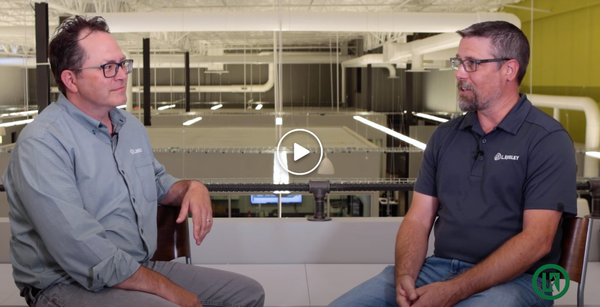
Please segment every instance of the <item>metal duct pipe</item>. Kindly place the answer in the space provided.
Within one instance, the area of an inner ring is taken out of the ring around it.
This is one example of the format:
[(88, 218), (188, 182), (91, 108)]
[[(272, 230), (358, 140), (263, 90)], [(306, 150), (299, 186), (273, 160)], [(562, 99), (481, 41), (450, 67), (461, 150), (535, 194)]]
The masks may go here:
[[(234, 55), (211, 56), (198, 56), (190, 55), (190, 67), (195, 68), (199, 67), (208, 68), (216, 63), (227, 64), (268, 64), (273, 63), (273, 58), (272, 54), (264, 55), (247, 55), (245, 59), (243, 55), (233, 54)], [(329, 64), (332, 57), (328, 54), (307, 52), (303, 54), (295, 52), (291, 55), (287, 55), (283, 52), (282, 61), (283, 64)], [(172, 55), (151, 55), (151, 68), (185, 68), (182, 54), (174, 54)], [(36, 67), (36, 62), (35, 57), (26, 58), (18, 57), (12, 58), (0, 58), (0, 66), (8, 66), (34, 68)], [(142, 68), (142, 55), (132, 55), (128, 58), (134, 59), (134, 68)], [(354, 57), (345, 55), (339, 55), (340, 61), (345, 61)]]
[[(223, 64), (273, 64), (273, 54), (257, 55), (248, 55), (232, 54), (230, 55), (208, 56), (190, 56), (190, 66), (208, 68), (216, 63)], [(331, 54), (305, 52), (307, 53), (302, 53), (287, 54), (285, 51), (282, 55), (282, 64), (329, 64), (331, 61)], [(151, 64), (153, 68), (184, 68), (184, 63), (180, 55), (151, 55)], [(342, 55), (338, 55), (342, 61), (352, 59), (354, 56)], [(136, 55), (131, 57), (134, 59), (134, 67), (138, 67), (139, 63), (137, 59), (141, 57)]]
[(0, 66), (8, 66), (19, 67), (36, 68), (36, 58), (34, 57), (22, 58), (24, 57), (8, 57), (4, 58), (0, 58)]
[[(388, 43), (383, 46), (383, 54), (370, 54), (350, 60), (342, 62), (342, 102), (346, 103), (346, 88), (345, 67), (365, 67), (367, 63), (376, 67), (375, 63), (395, 63), (406, 60), (411, 57), (414, 63), (412, 67), (411, 71), (423, 71), (423, 54), (457, 47), (461, 38), (457, 33), (445, 33), (414, 41), (407, 43)], [(365, 65), (363, 66), (352, 66), (354, 65)], [(395, 75), (395, 67), (394, 69), (394, 77)]]
[(397, 78), (396, 72), (396, 68), (391, 64), (387, 63), (383, 63), (383, 54), (367, 54), (359, 57), (344, 61), (341, 64), (341, 78), (342, 82), (341, 87), (341, 93), (342, 103), (346, 103), (346, 68), (357, 67), (366, 67), (370, 64), (372, 67), (376, 67), (387, 68), (390, 74), (389, 78)]
[[(266, 92), (272, 89), (274, 85), (274, 81), (273, 64), (268, 64), (268, 80), (263, 84), (251, 85), (247, 84), (229, 85), (206, 85), (190, 86), (190, 92), (212, 93), (221, 92), (239, 93), (262, 92)], [(151, 92), (161, 93), (162, 92), (185, 92), (185, 86), (151, 86)], [(140, 92), (140, 87), (136, 87), (132, 90), (135, 92)]]
[(458, 47), (461, 37), (456, 33), (443, 33), (407, 43), (388, 43), (383, 46), (383, 62), (394, 62), (405, 61), (415, 55), (421, 55), (447, 49)]
[[(597, 103), (592, 99), (588, 97), (558, 96), (531, 94), (526, 95), (533, 105), (537, 106), (555, 108), (574, 110), (584, 111), (586, 119), (585, 144), (586, 149), (596, 149), (600, 147), (600, 110)], [(586, 155), (584, 162), (584, 177), (598, 177), (598, 171), (599, 163), (598, 159)]]
[[(427, 32), (431, 33), (452, 32), (465, 28), (474, 23), (489, 20), (503, 20), (513, 23), (520, 28), (521, 24), (517, 16), (506, 13), (480, 12), (475, 13), (401, 12), (318, 12), (290, 11), (283, 14), (281, 23), (283, 31), (346, 32)], [(200, 12), (181, 11), (177, 12), (112, 13), (102, 13), (113, 33), (150, 32), (184, 32), (279, 31), (278, 11), (216, 12), (212, 11)]]
[[(272, 89), (274, 85), (274, 81), (273, 64), (269, 64), (268, 73), (268, 79), (265, 84), (239, 85), (206, 85), (190, 86), (190, 92), (211, 93), (223, 92), (236, 93), (266, 92)], [(150, 86), (150, 91), (154, 93), (158, 93), (185, 92), (185, 86), (170, 86)], [(132, 89), (132, 93), (139, 93), (143, 92), (140, 86), (137, 86)], [(50, 91), (57, 93), (59, 88), (53, 86)]]
[[(505, 13), (483, 12), (470, 13), (408, 12), (312, 12), (290, 11), (282, 16), (283, 31), (346, 32), (417, 32), (440, 33), (453, 32), (467, 27), (474, 23), (491, 20), (503, 20), (511, 23), (520, 28), (522, 24), (516, 15)], [(216, 12), (211, 11), (201, 12), (183, 12), (147, 12), (105, 13), (101, 14), (107, 21), (112, 33), (153, 32), (184, 32), (275, 31), (279, 30), (278, 11)], [(23, 36), (35, 37), (34, 27), (25, 26), (2, 26), (0, 30), (0, 36), (25, 37)], [(54, 33), (55, 28), (50, 28), (49, 32)]]

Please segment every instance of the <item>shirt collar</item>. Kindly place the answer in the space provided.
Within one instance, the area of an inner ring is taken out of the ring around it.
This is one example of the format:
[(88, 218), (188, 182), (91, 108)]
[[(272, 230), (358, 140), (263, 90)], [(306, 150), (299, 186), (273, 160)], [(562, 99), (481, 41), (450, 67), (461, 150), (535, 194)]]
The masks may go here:
[(520, 94), (520, 98), (517, 103), (499, 124), (498, 128), (502, 129), (514, 135), (516, 134), (528, 115), (532, 107), (531, 102), (527, 98), (525, 94)]
[[(104, 124), (97, 120), (89, 116), (83, 112), (75, 106), (60, 92), (58, 99), (55, 103), (64, 110), (74, 119), (88, 130), (94, 134), (95, 134), (102, 128), (107, 128)], [(110, 117), (113, 125), (113, 132), (117, 132), (123, 126), (125, 122), (125, 116), (119, 112), (123, 112), (116, 108), (109, 112)]]
[[(527, 98), (525, 94), (520, 94), (519, 93), (520, 97), (516, 105), (514, 106), (500, 123), (497, 128), (501, 129), (514, 135), (522, 125), (532, 107), (531, 102)], [(476, 112), (468, 112), (465, 116), (459, 128), (464, 129), (470, 128), (475, 131), (483, 134), (482, 130), (477, 117)]]

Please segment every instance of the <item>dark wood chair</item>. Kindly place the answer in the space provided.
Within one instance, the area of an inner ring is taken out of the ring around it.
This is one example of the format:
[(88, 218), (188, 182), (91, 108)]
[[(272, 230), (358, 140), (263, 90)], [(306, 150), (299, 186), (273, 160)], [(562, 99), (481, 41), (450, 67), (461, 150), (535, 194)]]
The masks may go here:
[(176, 220), (180, 211), (180, 207), (176, 206), (165, 206), (159, 205), (157, 212), (158, 240), (157, 249), (152, 259), (154, 261), (170, 261), (181, 257), (185, 257), (186, 263), (191, 265), (191, 255), (189, 238), (188, 221), (187, 219), (183, 222), (177, 225)]
[(561, 258), (558, 264), (564, 268), (569, 276), (569, 279), (578, 283), (577, 300), (577, 307), (584, 307), (584, 291), (590, 244), (592, 233), (593, 218), (587, 217), (574, 217), (572, 218), (564, 218), (562, 226), (563, 231), (563, 235), (561, 243)]

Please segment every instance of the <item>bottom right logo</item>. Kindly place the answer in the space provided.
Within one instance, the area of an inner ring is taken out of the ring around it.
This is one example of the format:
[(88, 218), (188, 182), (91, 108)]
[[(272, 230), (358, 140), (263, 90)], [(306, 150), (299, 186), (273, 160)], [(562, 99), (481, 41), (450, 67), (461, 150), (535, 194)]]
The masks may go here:
[[(568, 274), (564, 268), (558, 265), (554, 264), (547, 264), (537, 269), (533, 276), (532, 283), (533, 288), (537, 295), (542, 298), (548, 300), (554, 300), (559, 298), (565, 295), (568, 290), (570, 284), (570, 280)], [(541, 292), (537, 285), (537, 280), (541, 273), (542, 287)], [(553, 292), (553, 286), (559, 293), (555, 295), (548, 295), (544, 292)], [(563, 275), (564, 283), (561, 291), (561, 273)], [(554, 270), (551, 272), (543, 272), (547, 270)]]

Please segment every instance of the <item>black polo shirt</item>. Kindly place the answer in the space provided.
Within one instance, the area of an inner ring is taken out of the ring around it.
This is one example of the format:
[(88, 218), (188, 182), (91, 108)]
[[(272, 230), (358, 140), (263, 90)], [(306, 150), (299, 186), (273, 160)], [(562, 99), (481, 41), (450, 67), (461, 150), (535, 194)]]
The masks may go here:
[[(436, 129), (428, 142), (414, 191), (439, 198), (438, 218), (435, 224), (435, 256), (450, 259), (455, 259), (475, 264), (480, 262), (511, 238), (522, 231), (524, 209), (547, 209), (561, 211), (571, 215), (576, 215), (576, 158), (572, 140), (559, 122), (533, 106), (522, 93), (519, 101), (496, 128), (487, 134), (483, 132), (476, 114), (472, 112), (443, 124)], [(548, 263), (558, 263), (560, 256), (560, 242), (562, 232), (560, 226), (550, 253), (529, 269), (527, 273), (534, 273), (537, 268)]]

